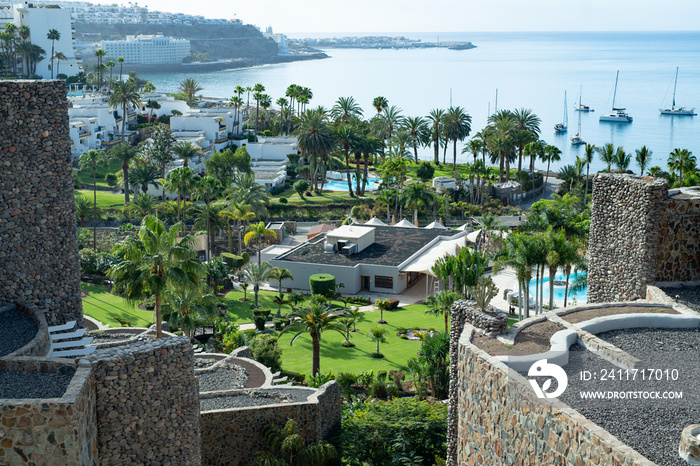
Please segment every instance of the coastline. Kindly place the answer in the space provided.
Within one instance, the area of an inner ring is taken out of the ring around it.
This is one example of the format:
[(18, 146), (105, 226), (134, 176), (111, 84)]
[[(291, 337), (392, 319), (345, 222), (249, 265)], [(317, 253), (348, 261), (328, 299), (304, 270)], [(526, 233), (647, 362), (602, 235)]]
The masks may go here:
[(161, 74), (174, 73), (195, 73), (236, 69), (247, 68), (264, 65), (331, 58), (325, 53), (319, 52), (317, 53), (301, 54), (271, 57), (261, 58), (244, 58), (229, 60), (222, 60), (214, 62), (202, 63), (166, 64), (142, 65), (129, 65), (129, 69), (141, 73)]

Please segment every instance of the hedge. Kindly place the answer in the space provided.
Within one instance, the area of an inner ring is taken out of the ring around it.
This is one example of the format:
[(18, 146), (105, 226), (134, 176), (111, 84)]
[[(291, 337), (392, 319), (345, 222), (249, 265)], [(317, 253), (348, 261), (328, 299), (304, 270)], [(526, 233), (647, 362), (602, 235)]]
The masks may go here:
[(336, 290), (336, 286), (335, 277), (329, 274), (315, 274), (310, 276), (309, 280), (310, 288), (312, 294), (317, 294), (325, 296), (329, 298), (334, 298)]

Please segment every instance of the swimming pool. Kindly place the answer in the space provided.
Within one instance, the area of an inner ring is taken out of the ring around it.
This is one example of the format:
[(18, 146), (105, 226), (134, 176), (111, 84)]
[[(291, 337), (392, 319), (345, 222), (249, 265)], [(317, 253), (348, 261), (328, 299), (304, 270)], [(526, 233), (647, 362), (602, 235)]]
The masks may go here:
[[(587, 303), (587, 287), (576, 293), (571, 293), (571, 284), (574, 280), (574, 277), (578, 275), (586, 275), (582, 273), (578, 274), (572, 273), (569, 278), (569, 290), (567, 304), (570, 304), (575, 299), (577, 303)], [(554, 300), (563, 302), (564, 298), (565, 286), (555, 284), (554, 289)], [(544, 276), (544, 293), (545, 303), (549, 300), (549, 276)], [(534, 297), (536, 292), (535, 289), (535, 279), (530, 280), (530, 295)], [(566, 274), (557, 274), (554, 278), (555, 282), (560, 281), (564, 282), (566, 279)]]
[[(348, 187), (347, 180), (341, 181), (328, 180), (324, 185), (323, 189), (331, 191), (348, 191)], [(376, 178), (372, 179), (368, 179), (366, 187), (366, 191), (369, 191), (377, 189), (381, 181), (380, 179)], [(353, 174), (351, 178), (354, 191), (356, 187), (355, 177)]]

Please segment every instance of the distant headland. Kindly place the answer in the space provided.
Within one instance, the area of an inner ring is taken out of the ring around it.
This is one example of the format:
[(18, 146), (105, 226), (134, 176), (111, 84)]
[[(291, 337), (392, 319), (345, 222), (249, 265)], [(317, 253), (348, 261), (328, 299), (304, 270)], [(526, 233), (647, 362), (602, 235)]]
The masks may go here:
[(440, 41), (423, 41), (419, 39), (411, 39), (401, 36), (397, 37), (387, 36), (362, 36), (364, 37), (317, 38), (289, 39), (289, 49), (306, 50), (317, 48), (349, 48), (372, 49), (405, 49), (428, 48), (445, 48), (453, 50), (465, 50), (477, 47), (470, 42)]

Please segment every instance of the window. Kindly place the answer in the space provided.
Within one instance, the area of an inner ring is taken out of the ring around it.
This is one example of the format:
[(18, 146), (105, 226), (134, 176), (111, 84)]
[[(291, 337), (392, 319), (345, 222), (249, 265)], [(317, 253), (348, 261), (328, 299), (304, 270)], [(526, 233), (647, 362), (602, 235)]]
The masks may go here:
[(378, 288), (382, 288), (393, 289), (393, 277), (387, 276), (375, 276), (375, 287)]

